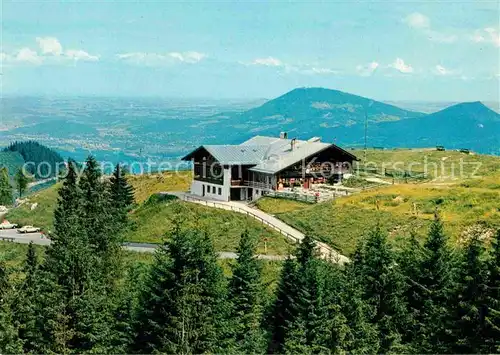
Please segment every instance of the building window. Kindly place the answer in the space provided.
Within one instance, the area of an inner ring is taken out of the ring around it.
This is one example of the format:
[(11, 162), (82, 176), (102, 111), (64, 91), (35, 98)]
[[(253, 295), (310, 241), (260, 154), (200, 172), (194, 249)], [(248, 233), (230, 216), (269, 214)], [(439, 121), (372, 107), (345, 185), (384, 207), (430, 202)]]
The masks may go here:
[(221, 195), (222, 194), (222, 190), (219, 186), (218, 191), (218, 195)]
[(212, 188), (212, 193), (215, 194), (216, 194), (216, 188), (214, 185)]
[(256, 190), (256, 194), (258, 195), (259, 194), (259, 190), (257, 188)]

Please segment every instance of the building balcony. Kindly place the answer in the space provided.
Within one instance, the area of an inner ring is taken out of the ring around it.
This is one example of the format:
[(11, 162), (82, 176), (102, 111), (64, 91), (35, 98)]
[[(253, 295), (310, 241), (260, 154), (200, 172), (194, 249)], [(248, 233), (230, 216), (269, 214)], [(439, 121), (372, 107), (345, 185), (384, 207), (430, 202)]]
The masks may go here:
[(235, 179), (231, 180), (231, 186), (244, 186), (244, 181), (241, 179)]
[(261, 189), (262, 190), (274, 190), (275, 188), (272, 184), (262, 183), (264, 182), (247, 181), (243, 181), (244, 186)]
[(205, 182), (213, 184), (223, 185), (223, 178), (207, 177), (198, 176), (194, 176), (194, 180), (197, 181)]

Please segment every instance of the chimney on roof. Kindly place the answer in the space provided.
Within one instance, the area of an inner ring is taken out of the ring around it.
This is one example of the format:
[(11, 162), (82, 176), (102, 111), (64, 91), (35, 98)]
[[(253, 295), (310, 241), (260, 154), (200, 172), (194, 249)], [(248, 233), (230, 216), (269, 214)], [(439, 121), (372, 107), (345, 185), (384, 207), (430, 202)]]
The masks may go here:
[(280, 139), (287, 139), (287, 132), (280, 132)]
[(291, 145), (291, 146), (290, 150), (293, 151), (295, 149), (296, 145), (296, 138), (293, 138), (290, 143)]

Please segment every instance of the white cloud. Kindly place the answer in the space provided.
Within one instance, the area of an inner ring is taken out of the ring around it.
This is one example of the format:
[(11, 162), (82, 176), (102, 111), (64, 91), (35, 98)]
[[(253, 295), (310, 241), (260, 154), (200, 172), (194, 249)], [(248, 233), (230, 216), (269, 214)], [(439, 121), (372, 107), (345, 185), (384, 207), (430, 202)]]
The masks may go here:
[(64, 53), (65, 56), (72, 59), (76, 60), (89, 61), (98, 61), (99, 57), (94, 55), (90, 55), (88, 52), (81, 50), (66, 50)]
[(207, 55), (203, 53), (192, 51), (186, 52), (170, 52), (162, 54), (163, 53), (139, 52), (134, 52), (119, 54), (118, 53), (117, 58), (136, 64), (149, 65), (155, 66), (158, 65), (171, 65), (179, 62), (184, 63), (191, 64), (195, 64), (203, 60)]
[(276, 67), (285, 65), (283, 63), (283, 62), (278, 59), (272, 57), (269, 57), (265, 58), (258, 58), (252, 61), (250, 64), (255, 65), (271, 66)]
[(2, 62), (12, 64), (33, 64), (37, 65), (42, 64), (62, 64), (70, 62), (83, 61), (99, 61), (99, 56), (90, 54), (84, 50), (78, 49), (63, 50), (61, 43), (54, 37), (37, 37), (36, 41), (39, 47), (38, 51), (25, 47), (12, 54), (6, 53), (2, 53)]
[[(340, 73), (336, 70), (328, 68), (324, 68), (312, 67), (309, 71), (313, 74), (337, 74)], [(306, 72), (307, 74), (307, 70), (306, 68)]]
[(470, 36), (470, 40), (471, 40), (476, 43), (488, 43), (492, 44), (497, 47), (500, 47), (500, 30), (492, 27), (487, 27), (487, 28), (476, 30), (472, 36)]
[(206, 55), (202, 53), (193, 51), (183, 52), (185, 53), (173, 52), (167, 54), (173, 58), (177, 59), (182, 62), (194, 64), (199, 62), (204, 59)]
[(37, 37), (36, 40), (43, 54), (51, 54), (57, 56), (61, 55), (63, 51), (62, 45), (61, 44), (57, 38), (53, 37)]
[(270, 67), (275, 68), (286, 73), (293, 73), (309, 75), (330, 75), (339, 74), (339, 71), (335, 69), (321, 66), (317, 63), (300, 63), (296, 64), (286, 63), (276, 58), (270, 56), (266, 58), (257, 58), (250, 62), (244, 62), (240, 61), (239, 63), (246, 66), (257, 66)]
[(37, 53), (29, 48), (25, 47), (25, 48), (20, 49), (14, 59), (16, 61), (20, 62), (24, 62), (34, 64), (39, 64), (42, 62), (42, 58), (39, 57)]
[(416, 12), (415, 12), (405, 17), (404, 22), (410, 27), (420, 29), (430, 28), (430, 21), (428, 17), (420, 13)]
[(416, 12), (407, 16), (403, 20), (409, 27), (414, 29), (425, 35), (431, 41), (445, 43), (451, 43), (455, 42), (458, 38), (456, 35), (443, 33), (432, 29), (431, 26), (431, 22), (429, 18), (421, 13)]
[(379, 67), (379, 63), (374, 61), (370, 63), (369, 63), (366, 65), (358, 65), (356, 68), (357, 73), (362, 76), (369, 76), (373, 74), (377, 69)]
[(397, 59), (391, 64), (388, 66), (395, 69), (402, 73), (409, 74), (407, 73), (412, 73), (414, 70), (412, 66), (408, 64), (405, 63), (403, 59), (399, 58), (395, 58)]

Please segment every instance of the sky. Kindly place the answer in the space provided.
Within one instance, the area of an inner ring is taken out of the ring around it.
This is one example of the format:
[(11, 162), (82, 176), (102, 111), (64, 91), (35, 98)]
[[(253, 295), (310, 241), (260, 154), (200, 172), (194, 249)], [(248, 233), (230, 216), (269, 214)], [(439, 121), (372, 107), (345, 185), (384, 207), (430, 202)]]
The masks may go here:
[(4, 95), (101, 96), (149, 96), (195, 98), (273, 98), (297, 87), (323, 87), (341, 90), (381, 100), (444, 101), (499, 101), (500, 49), (499, 1), (346, 1), (274, 2), (226, 1), (222, 2), (112, 1), (2, 1), (1, 72), (1, 88)]

